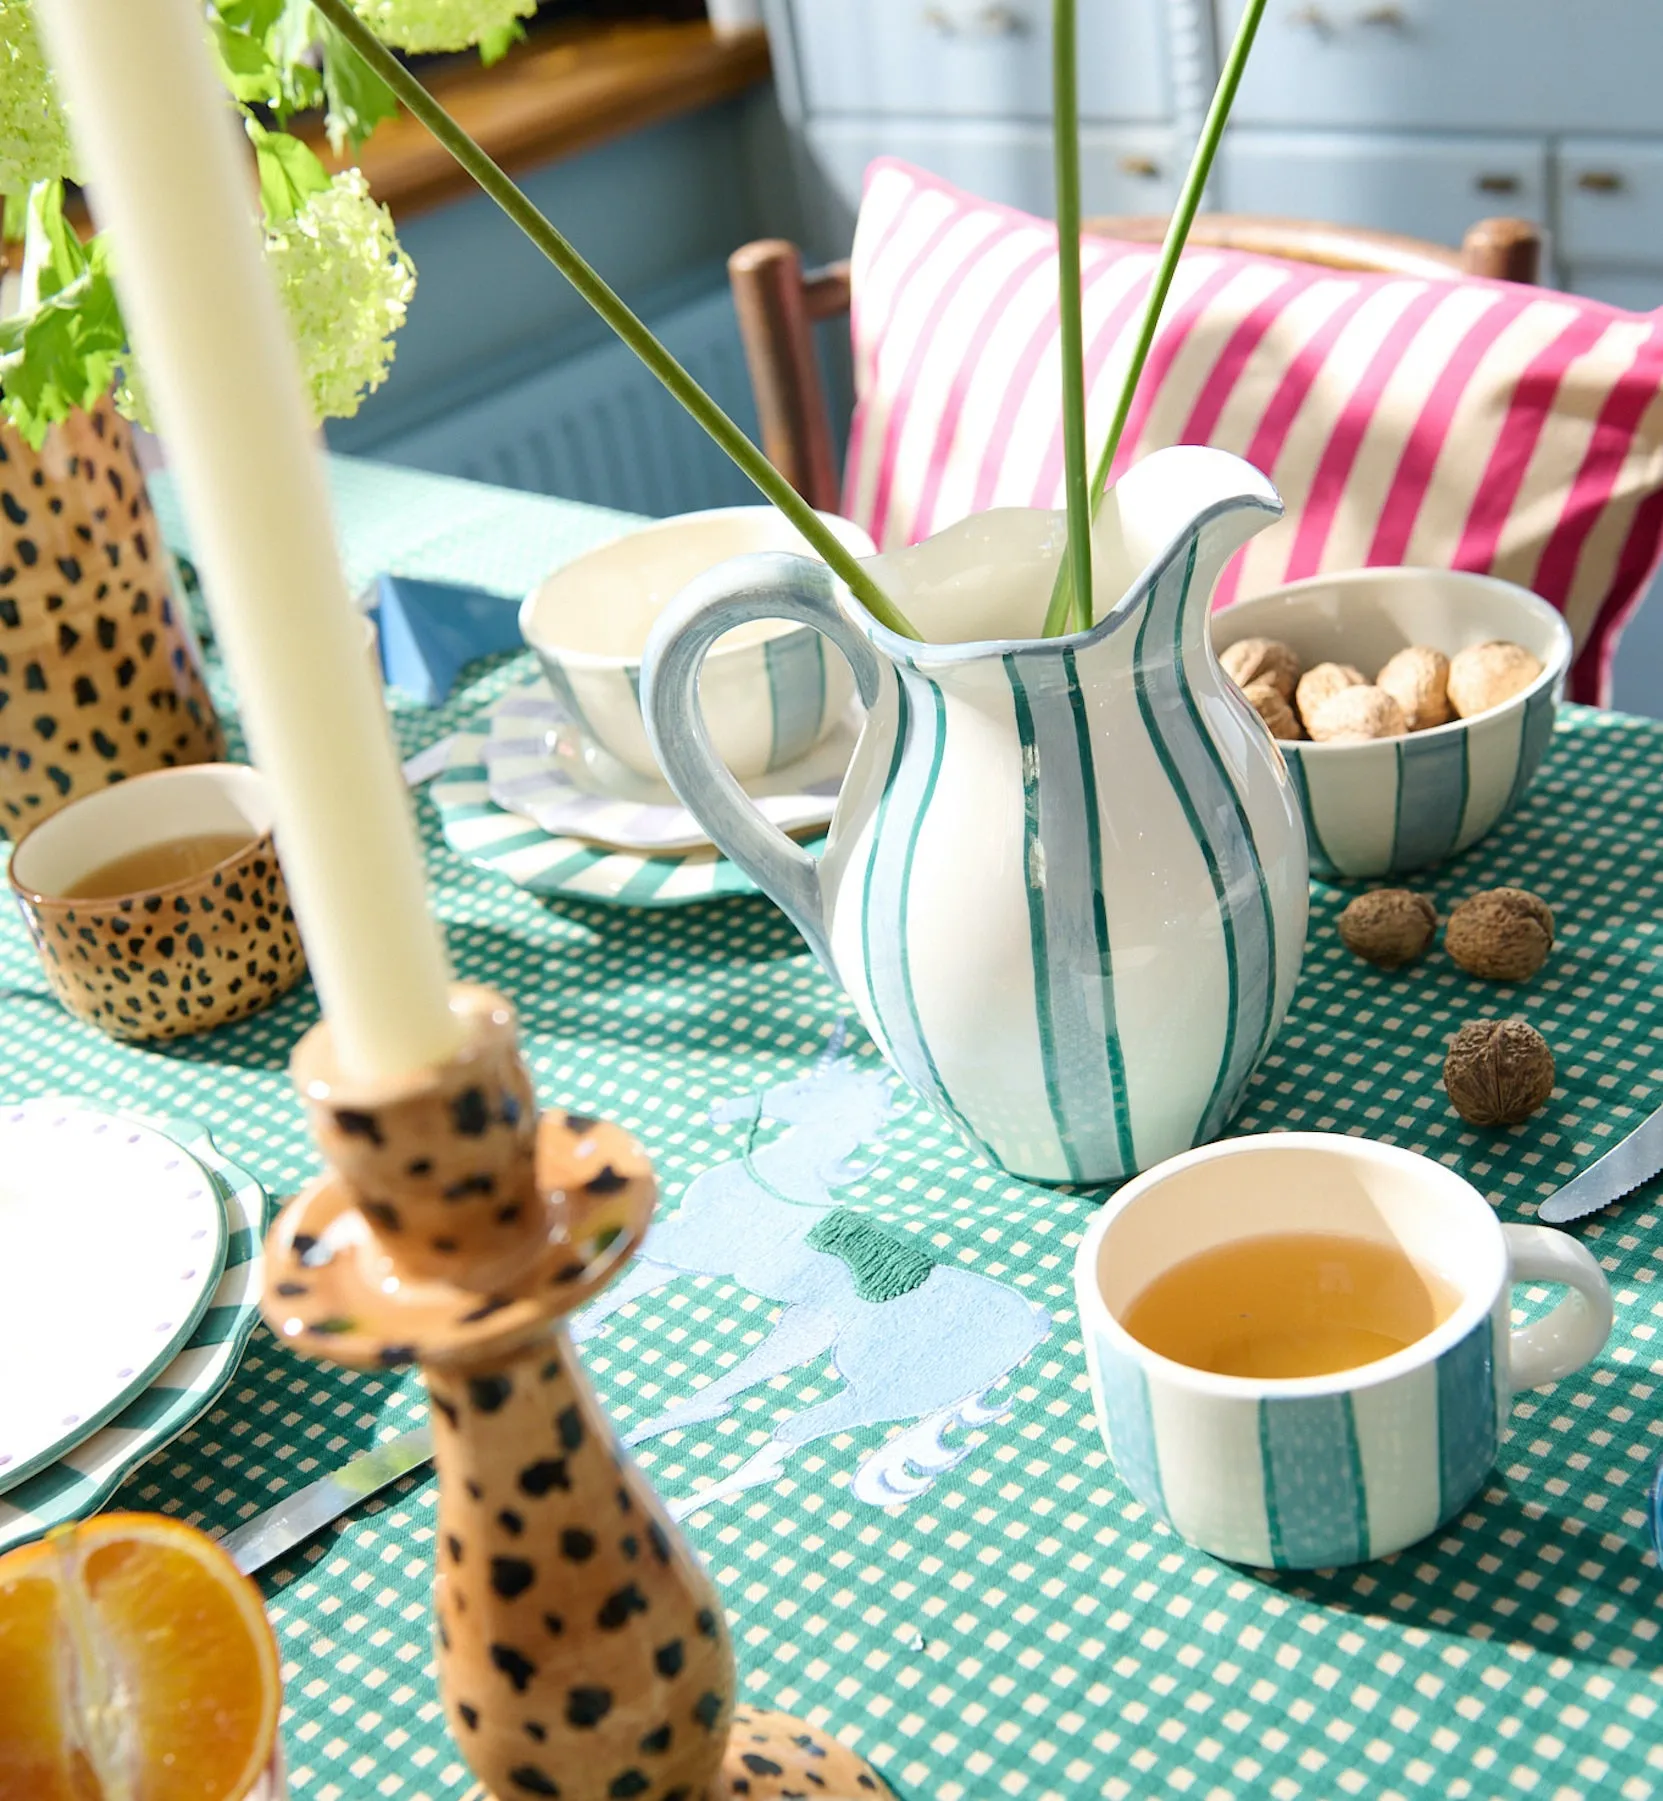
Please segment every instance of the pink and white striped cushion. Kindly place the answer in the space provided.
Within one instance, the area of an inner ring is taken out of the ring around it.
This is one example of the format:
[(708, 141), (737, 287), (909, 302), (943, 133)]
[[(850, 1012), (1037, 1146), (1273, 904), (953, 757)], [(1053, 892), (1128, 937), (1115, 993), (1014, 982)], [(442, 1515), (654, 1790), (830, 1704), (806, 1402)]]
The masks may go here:
[[(1570, 689), (1577, 699), (1601, 699), (1618, 630), (1646, 588), (1663, 545), (1663, 315), (1634, 315), (1563, 293), (1481, 281), (1440, 282), (1328, 270), (1233, 252), (1196, 249), (1183, 258), (1116, 465), (1170, 443), (1208, 443), (1240, 453), (1272, 478), (1287, 503), (1287, 518), (1252, 541), (1226, 574), (1217, 604), (1325, 570), (1404, 562), (1491, 572), (1536, 590), (1565, 613), (1579, 651)], [(1054, 227), (1022, 213), (970, 197), (915, 167), (884, 159), (870, 169), (853, 252), (852, 332), (857, 397), (843, 506), (885, 548), (916, 541), (973, 512), (998, 505), (1063, 505)], [(1156, 258), (1151, 248), (1088, 238), (1082, 258), (1091, 441), (1105, 434)]]

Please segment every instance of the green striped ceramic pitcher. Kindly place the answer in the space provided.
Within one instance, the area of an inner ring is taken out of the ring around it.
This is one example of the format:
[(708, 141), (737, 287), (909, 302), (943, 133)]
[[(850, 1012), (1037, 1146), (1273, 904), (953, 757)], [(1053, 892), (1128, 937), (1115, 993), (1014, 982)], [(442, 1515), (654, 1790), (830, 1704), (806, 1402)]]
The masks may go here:
[[(1217, 664), (1206, 635), (1207, 600), (1228, 557), (1282, 509), (1272, 487), (1244, 462), (1212, 449), (1180, 446), (1144, 459), (1108, 495), (1094, 534), (1095, 627), (1074, 637), (1037, 637), (1066, 537), (1062, 514), (1017, 509), (978, 515), (915, 547), (873, 559), (875, 578), (927, 638), (916, 643), (881, 628), (822, 564), (779, 555), (736, 559), (698, 580), (664, 614), (647, 649), (641, 696), (654, 751), (677, 792), (719, 846), (784, 909), (850, 996), (891, 1065), (1014, 1176), (1090, 1184), (1118, 1179), (1220, 1133), (1284, 1015), (1302, 959), (1308, 890), (1304, 827), (1280, 751)], [(818, 861), (767, 823), (714, 755), (698, 699), (698, 668), (712, 641), (735, 625), (773, 617), (811, 624), (847, 656), (869, 713)]]

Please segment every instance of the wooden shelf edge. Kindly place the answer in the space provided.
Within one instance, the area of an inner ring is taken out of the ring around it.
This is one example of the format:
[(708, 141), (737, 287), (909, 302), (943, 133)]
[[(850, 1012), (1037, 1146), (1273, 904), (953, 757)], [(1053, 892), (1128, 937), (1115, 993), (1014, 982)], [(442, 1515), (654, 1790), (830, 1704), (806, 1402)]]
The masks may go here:
[[(524, 43), (489, 70), (472, 63), (442, 70), (430, 83), (433, 93), (494, 159), (512, 174), (595, 148), (616, 138), (723, 101), (768, 79), (770, 68), (767, 34), (760, 27), (720, 37), (705, 23), (643, 23), (578, 26)], [(408, 218), (474, 190), (472, 182), (414, 120), (404, 114), (383, 124), (354, 154), (335, 155), (319, 121), (299, 132), (332, 170), (357, 162), (375, 195), (399, 218)]]

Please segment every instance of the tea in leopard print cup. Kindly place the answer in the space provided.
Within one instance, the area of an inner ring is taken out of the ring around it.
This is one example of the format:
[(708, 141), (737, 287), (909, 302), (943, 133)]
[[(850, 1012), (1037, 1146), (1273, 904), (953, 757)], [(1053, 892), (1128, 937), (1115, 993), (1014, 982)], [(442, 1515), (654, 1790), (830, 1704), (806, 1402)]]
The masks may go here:
[[(263, 777), (245, 765), (210, 764), (150, 773), (80, 798), (29, 832), (13, 852), (8, 873), (53, 993), (70, 1013), (123, 1041), (144, 1042), (193, 1034), (255, 1013), (292, 988), (305, 971), (304, 955), (272, 837), (272, 811)], [(152, 847), (208, 836), (242, 840), (241, 847), (198, 874), (128, 893), (81, 898), (73, 894), (92, 873)]]
[(224, 742), (174, 590), (172, 561), (160, 537), (128, 429), (107, 400), (54, 426), (37, 453), (12, 429), (0, 425), (0, 833), (18, 837), (77, 797), (152, 769), (214, 761), (224, 756)]

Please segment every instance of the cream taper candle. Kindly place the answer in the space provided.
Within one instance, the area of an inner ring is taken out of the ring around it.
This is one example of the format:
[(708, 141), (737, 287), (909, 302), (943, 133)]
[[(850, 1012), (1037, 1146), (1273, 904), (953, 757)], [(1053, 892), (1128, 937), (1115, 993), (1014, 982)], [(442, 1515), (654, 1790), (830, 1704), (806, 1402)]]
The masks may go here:
[(92, 212), (111, 238), (122, 304), (189, 521), (194, 547), (256, 759), (273, 787), (281, 855), (314, 978), (342, 1061), (359, 1078), (395, 1077), (444, 1057), (458, 1042), (447, 999), (448, 970), (441, 937), (426, 908), (422, 862), (408, 795), (362, 651), (362, 631), (338, 561), (320, 450), (314, 446), (297, 357), (261, 254), (250, 169), (236, 137), (236, 122), (209, 58), (201, 0), (35, 0), (89, 184)]

